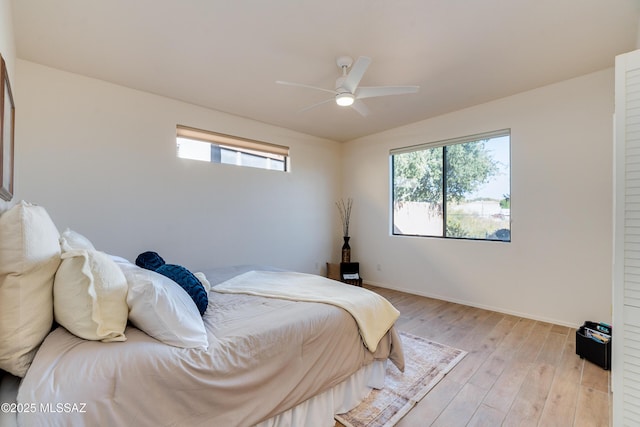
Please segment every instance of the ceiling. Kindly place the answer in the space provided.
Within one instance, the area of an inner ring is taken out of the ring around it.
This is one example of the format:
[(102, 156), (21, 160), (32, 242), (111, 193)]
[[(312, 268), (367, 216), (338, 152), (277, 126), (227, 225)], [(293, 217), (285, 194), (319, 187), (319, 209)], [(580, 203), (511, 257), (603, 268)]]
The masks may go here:
[[(346, 141), (613, 66), (615, 55), (635, 49), (640, 12), (640, 0), (178, 0), (12, 0), (13, 20), (18, 58), (248, 118), (337, 141)], [(277, 79), (333, 89), (340, 71), (336, 65), (337, 56), (369, 56), (373, 60), (361, 82), (362, 86), (393, 85), (420, 85), (420, 91), (416, 94), (365, 99), (371, 113), (365, 118), (352, 109), (329, 102), (301, 113), (303, 108), (332, 96), (327, 93), (306, 88), (278, 85)]]

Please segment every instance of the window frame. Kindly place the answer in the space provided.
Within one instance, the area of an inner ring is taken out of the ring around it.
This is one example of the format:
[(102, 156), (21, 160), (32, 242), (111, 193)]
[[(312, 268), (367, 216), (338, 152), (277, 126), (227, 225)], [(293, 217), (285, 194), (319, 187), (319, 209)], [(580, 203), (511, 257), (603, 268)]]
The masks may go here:
[[(511, 128), (504, 129), (437, 141), (390, 149), (389, 154), (390, 180), (390, 231), (392, 236), (438, 238), (456, 240), (467, 240), (511, 243), (512, 215), (509, 211), (509, 239), (493, 239), (474, 237), (463, 237), (447, 236), (447, 151), (445, 147), (493, 139), (503, 137), (509, 137), (509, 175), (508, 179), (509, 183), (509, 204), (511, 200)], [(442, 199), (442, 235), (398, 233), (395, 230), (395, 209), (396, 193), (394, 159), (394, 155), (405, 154), (425, 150), (437, 149), (442, 147), (442, 154), (441, 158), (442, 166), (442, 177), (441, 181)]]
[(237, 136), (220, 133), (177, 124), (176, 127), (176, 145), (179, 138), (204, 142), (208, 143), (212, 146), (218, 147), (219, 151), (225, 150), (283, 162), (283, 169), (271, 168), (267, 168), (245, 164), (224, 162), (219, 158), (212, 157), (210, 163), (227, 164), (275, 171), (290, 172), (290, 147), (271, 143)]

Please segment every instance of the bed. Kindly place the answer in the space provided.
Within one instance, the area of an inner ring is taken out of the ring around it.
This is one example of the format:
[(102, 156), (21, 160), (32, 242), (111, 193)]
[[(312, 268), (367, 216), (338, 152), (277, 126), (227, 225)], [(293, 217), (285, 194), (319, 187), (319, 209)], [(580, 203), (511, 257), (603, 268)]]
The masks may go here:
[[(21, 323), (28, 323), (29, 339), (17, 339), (23, 331), (13, 328), (13, 339), (6, 337), (6, 324), (17, 315), (0, 311), (0, 364), (8, 372), (0, 382), (0, 396), (3, 406), (0, 422), (24, 426), (92, 426), (96, 425), (177, 426), (334, 426), (333, 416), (355, 407), (373, 388), (383, 387), (385, 367), (389, 360), (402, 369), (404, 362), (401, 344), (393, 324), (397, 317), (390, 303), (370, 291), (316, 276), (257, 266), (238, 266), (206, 270), (196, 275), (207, 290), (208, 305), (202, 316), (186, 293), (173, 280), (118, 257), (92, 252), (79, 234), (67, 233), (60, 236), (51, 223), (46, 227), (23, 227), (22, 238), (34, 231), (41, 246), (42, 234), (58, 235), (60, 259), (55, 267), (52, 309), (55, 320), (64, 319), (58, 306), (63, 300), (72, 307), (71, 313), (94, 308), (66, 302), (77, 297), (60, 297), (65, 286), (77, 291), (77, 281), (67, 279), (72, 260), (84, 258), (84, 270), (108, 256), (110, 269), (115, 264), (126, 281), (127, 320), (121, 330), (113, 319), (106, 319), (95, 338), (95, 325), (84, 338), (86, 321), (75, 318), (68, 328), (56, 325), (34, 339), (31, 325), (43, 322), (36, 317), (49, 309), (20, 310)], [(8, 307), (7, 296), (33, 307), (35, 296), (25, 290), (34, 284), (33, 276), (19, 281), (20, 293), (7, 295), (8, 279), (7, 266), (0, 265), (0, 310)], [(2, 232), (16, 220), (5, 212), (0, 217), (0, 255), (19, 243)], [(48, 217), (42, 208), (22, 203), (8, 211), (19, 210), (22, 223), (35, 216)], [(19, 364), (8, 362), (6, 347), (16, 346), (15, 340), (36, 342), (35, 348), (20, 348), (17, 357)], [(368, 307), (350, 307), (360, 298)], [(10, 252), (0, 264), (19, 256)], [(21, 256), (32, 257), (32, 248), (22, 251)], [(39, 267), (36, 282), (46, 276)], [(116, 314), (120, 307), (104, 305)], [(281, 282), (280, 294), (271, 292)], [(386, 316), (387, 321), (370, 327)], [(114, 286), (107, 291), (118, 295)]]

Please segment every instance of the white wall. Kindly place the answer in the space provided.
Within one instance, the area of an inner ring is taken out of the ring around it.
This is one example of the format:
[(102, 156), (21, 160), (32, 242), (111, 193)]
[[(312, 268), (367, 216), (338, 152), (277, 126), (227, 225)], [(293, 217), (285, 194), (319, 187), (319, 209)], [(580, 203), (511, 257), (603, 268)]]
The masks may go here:
[[(14, 79), (15, 47), (12, 19), (11, 4), (10, 0), (0, 0), (0, 53), (5, 61), (9, 77), (10, 83), (12, 86), (12, 91), (15, 95)], [(10, 203), (0, 199), (0, 211), (1, 211), (9, 207), (13, 202)]]
[[(344, 194), (354, 196), (351, 245), (354, 259), (360, 261), (362, 274), (366, 281), (390, 288), (573, 326), (588, 320), (611, 321), (612, 199), (612, 151), (613, 69), (592, 74), (356, 140), (346, 144), (344, 152)], [(511, 128), (511, 150), (512, 242), (457, 241), (433, 238), (390, 236), (389, 149), (506, 128)]]
[(0, 0), (0, 52), (6, 63), (9, 75), (11, 80), (14, 75), (14, 70), (16, 51), (13, 30), (12, 13), (11, 0)]
[[(16, 70), (16, 185), (20, 198), (44, 205), (61, 231), (69, 227), (89, 237), (99, 249), (132, 259), (143, 250), (156, 250), (168, 262), (182, 264), (195, 269), (217, 266), (252, 263), (273, 265), (308, 272), (323, 273), (324, 263), (336, 253), (337, 217), (334, 202), (340, 189), (339, 144), (253, 121), (31, 63), (18, 59)], [(292, 172), (288, 173), (208, 163), (177, 158), (175, 142), (176, 123), (291, 146)]]

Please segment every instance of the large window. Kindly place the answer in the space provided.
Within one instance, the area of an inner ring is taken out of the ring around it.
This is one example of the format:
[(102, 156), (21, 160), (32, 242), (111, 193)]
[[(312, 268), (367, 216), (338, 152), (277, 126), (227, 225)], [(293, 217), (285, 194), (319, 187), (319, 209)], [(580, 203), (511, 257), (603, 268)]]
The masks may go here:
[(176, 141), (178, 157), (196, 160), (283, 171), (288, 171), (289, 147), (228, 135), (178, 125)]
[(511, 203), (510, 184), (510, 130), (503, 130), (483, 134), (391, 150), (393, 235), (433, 236), (450, 238), (511, 241), (510, 212)]

